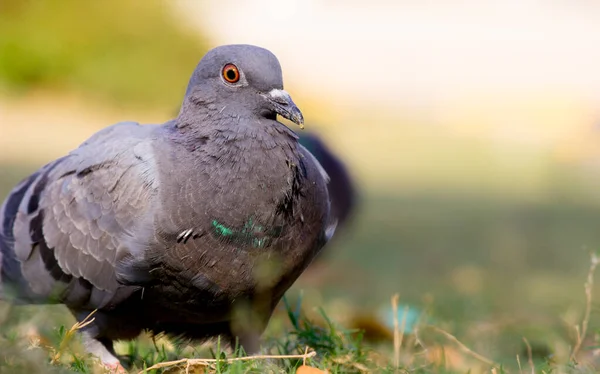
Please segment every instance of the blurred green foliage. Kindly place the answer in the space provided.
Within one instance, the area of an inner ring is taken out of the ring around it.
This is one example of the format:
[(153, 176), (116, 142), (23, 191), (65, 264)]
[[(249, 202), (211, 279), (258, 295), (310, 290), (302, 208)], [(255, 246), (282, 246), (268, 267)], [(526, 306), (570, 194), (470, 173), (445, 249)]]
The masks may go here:
[(178, 105), (191, 72), (208, 47), (203, 37), (183, 28), (172, 11), (173, 6), (163, 2), (130, 0), (112, 1), (88, 1), (72, 0), (50, 1), (20, 0), (1, 0), (0, 5), (0, 84), (11, 91), (21, 92), (37, 88), (74, 91), (115, 104), (128, 105), (157, 105), (169, 108)]

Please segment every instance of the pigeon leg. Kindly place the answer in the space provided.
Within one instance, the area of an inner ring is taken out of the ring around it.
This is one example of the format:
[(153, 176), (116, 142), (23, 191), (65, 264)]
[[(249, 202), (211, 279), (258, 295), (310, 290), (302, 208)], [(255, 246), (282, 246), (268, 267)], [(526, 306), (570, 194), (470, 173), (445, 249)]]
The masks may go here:
[(261, 346), (260, 345), (260, 339), (263, 329), (255, 327), (250, 329), (247, 325), (246, 328), (238, 329), (237, 328), (235, 332), (230, 330), (230, 331), (226, 336), (229, 342), (232, 349), (235, 349), (236, 345), (243, 350), (246, 355), (255, 355), (259, 354)]
[[(259, 354), (260, 350), (260, 333), (256, 332), (249, 331), (242, 334), (238, 338), (239, 345), (243, 348), (245, 353), (248, 355), (255, 355)], [(232, 337), (233, 344), (235, 345), (236, 338)]]
[(87, 351), (93, 355), (100, 359), (102, 365), (111, 373), (125, 374), (127, 371), (123, 367), (118, 359), (114, 350), (112, 341), (105, 339), (98, 339), (94, 338), (87, 332), (82, 332), (82, 341)]

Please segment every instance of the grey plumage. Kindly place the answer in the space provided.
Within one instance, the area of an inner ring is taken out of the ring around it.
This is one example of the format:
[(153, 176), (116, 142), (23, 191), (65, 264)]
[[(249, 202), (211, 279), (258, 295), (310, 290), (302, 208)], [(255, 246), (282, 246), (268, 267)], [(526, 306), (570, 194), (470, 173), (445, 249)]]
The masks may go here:
[[(132, 122), (118, 123), (95, 134), (70, 154), (46, 165), (13, 189), (0, 210), (0, 280), (5, 293), (19, 303), (65, 303), (79, 321), (97, 308), (94, 322), (85, 329), (86, 346), (107, 365), (115, 364), (112, 340), (135, 338), (143, 329), (200, 340), (221, 334), (232, 341), (237, 337), (248, 351), (256, 351), (259, 338), (277, 302), (332, 235), (337, 221), (330, 216), (326, 174), (312, 155), (297, 143), (297, 135), (276, 120), (277, 113), (301, 124), (302, 116), (283, 88), (280, 64), (268, 50), (252, 46), (237, 45), (214, 48), (201, 61), (191, 77), (178, 118), (161, 125), (142, 125)], [(250, 323), (239, 321), (234, 310), (245, 305), (256, 318)], [(233, 63), (239, 70), (239, 81), (229, 82), (223, 68)], [(265, 262), (272, 264), (268, 278), (260, 274)]]
[[(336, 231), (336, 237), (339, 237), (340, 232), (344, 233), (351, 230), (355, 215), (359, 206), (359, 197), (357, 185), (355, 180), (341, 157), (332, 150), (318, 134), (309, 132), (301, 132), (297, 134), (299, 138), (299, 143), (309, 151), (323, 168), (329, 177), (328, 192), (330, 199), (330, 216), (337, 221)], [(322, 252), (314, 259), (313, 264), (319, 263), (330, 251)]]
[(346, 226), (348, 221), (350, 221), (357, 208), (358, 193), (356, 182), (343, 160), (338, 154), (334, 153), (321, 137), (317, 133), (303, 132), (298, 134), (300, 144), (308, 150), (317, 160), (329, 177), (328, 190), (331, 203), (331, 213), (338, 221), (338, 231), (341, 226)]

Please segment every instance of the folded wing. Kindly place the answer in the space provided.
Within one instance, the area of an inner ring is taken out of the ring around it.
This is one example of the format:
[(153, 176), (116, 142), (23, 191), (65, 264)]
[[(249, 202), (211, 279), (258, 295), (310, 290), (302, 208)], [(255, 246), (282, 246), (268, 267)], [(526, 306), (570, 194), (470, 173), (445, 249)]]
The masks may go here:
[(136, 288), (119, 285), (115, 273), (115, 265), (125, 257), (142, 257), (148, 238), (143, 235), (150, 232), (153, 216), (153, 202), (158, 186), (152, 148), (152, 133), (157, 128), (128, 122), (115, 125), (100, 131), (68, 155), (47, 165), (24, 181), (11, 192), (0, 211), (0, 250), (2, 254), (1, 279), (5, 289), (12, 289), (17, 299), (28, 302), (61, 302), (73, 307), (99, 308), (116, 303), (130, 295)]

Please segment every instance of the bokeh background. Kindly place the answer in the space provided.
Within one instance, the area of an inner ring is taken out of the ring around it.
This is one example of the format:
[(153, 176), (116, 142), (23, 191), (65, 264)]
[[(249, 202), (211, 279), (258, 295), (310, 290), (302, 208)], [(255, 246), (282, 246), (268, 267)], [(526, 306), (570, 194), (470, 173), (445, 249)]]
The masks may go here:
[[(176, 115), (191, 71), (207, 49), (225, 43), (251, 43), (268, 48), (281, 59), (286, 88), (304, 113), (308, 131), (319, 134), (346, 163), (360, 190), (360, 201), (354, 219), (317, 263), (305, 273), (290, 292), (304, 291), (307, 306), (323, 305), (351, 325), (350, 314), (375, 314), (398, 291), (402, 304), (418, 310), (427, 309), (435, 321), (471, 347), (498, 360), (512, 360), (523, 348), (522, 335), (542, 351), (567, 351), (574, 339), (573, 325), (579, 321), (585, 305), (583, 287), (591, 253), (600, 246), (600, 2), (581, 0), (532, 1), (384, 1), (287, 0), (155, 1), (127, 0), (102, 2), (0, 0), (0, 197), (4, 197), (13, 185), (40, 166), (74, 148), (98, 129), (123, 120), (160, 124)], [(600, 325), (595, 302), (592, 313), (592, 332)]]

